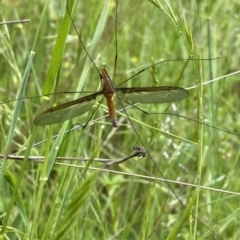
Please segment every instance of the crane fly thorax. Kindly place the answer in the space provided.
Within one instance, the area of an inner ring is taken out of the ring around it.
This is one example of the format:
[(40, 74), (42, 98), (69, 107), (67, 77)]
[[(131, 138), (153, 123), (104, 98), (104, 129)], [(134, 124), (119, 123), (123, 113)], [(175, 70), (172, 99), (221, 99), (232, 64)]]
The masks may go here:
[(102, 87), (102, 91), (104, 96), (108, 99), (112, 99), (114, 97), (115, 93), (115, 91), (112, 81), (105, 68), (103, 68), (101, 73)]

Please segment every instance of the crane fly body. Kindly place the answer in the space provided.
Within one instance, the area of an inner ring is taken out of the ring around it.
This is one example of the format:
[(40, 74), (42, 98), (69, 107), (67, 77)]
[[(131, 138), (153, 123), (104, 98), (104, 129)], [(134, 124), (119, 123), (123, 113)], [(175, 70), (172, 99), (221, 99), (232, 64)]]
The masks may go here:
[(155, 103), (168, 103), (182, 100), (188, 97), (189, 95), (188, 91), (182, 88), (173, 86), (146, 87), (134, 87), (130, 88), (120, 87), (115, 87), (105, 68), (103, 68), (101, 74), (102, 90), (75, 100), (50, 108), (44, 111), (37, 116), (34, 120), (34, 125), (44, 126), (53, 124), (71, 119), (81, 115), (85, 113), (91, 109), (95, 102), (97, 96), (102, 95), (106, 98), (109, 114), (113, 127), (117, 127), (118, 125), (116, 115), (115, 104), (114, 99), (116, 92), (123, 101), (130, 102), (133, 104), (140, 103), (146, 104)]
[(108, 73), (104, 67), (102, 70), (101, 76), (102, 84), (102, 93), (106, 99), (107, 104), (109, 112), (109, 115), (112, 122), (113, 127), (117, 127), (118, 126), (117, 121), (115, 107), (114, 99), (116, 90), (114, 86), (112, 81), (109, 76)]

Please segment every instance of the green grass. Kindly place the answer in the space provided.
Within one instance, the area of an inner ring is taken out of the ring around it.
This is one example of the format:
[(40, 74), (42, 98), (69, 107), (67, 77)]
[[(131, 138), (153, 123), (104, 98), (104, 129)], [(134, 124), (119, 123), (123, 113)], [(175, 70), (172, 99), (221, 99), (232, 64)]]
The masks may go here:
[[(74, 99), (85, 94), (56, 94), (51, 97), (30, 98), (23, 101), (13, 101), (0, 105), (0, 143), (1, 155), (15, 154), (26, 158), (24, 162), (8, 160), (2, 164), (0, 205), (2, 233), (8, 239), (238, 239), (239, 233), (238, 211), (239, 205), (239, 144), (240, 140), (238, 104), (239, 81), (237, 73), (229, 77), (223, 76), (239, 71), (238, 52), (240, 42), (238, 36), (238, 20), (239, 2), (189, 1), (167, 3), (160, 0), (154, 4), (146, 1), (120, 1), (118, 8), (118, 59), (114, 84), (119, 84), (140, 70), (164, 59), (213, 58), (219, 56), (218, 60), (206, 61), (171, 61), (159, 64), (127, 82), (124, 86), (177, 86), (188, 88), (198, 84), (195, 88), (189, 89), (190, 95), (188, 99), (172, 104), (160, 104), (138, 105), (144, 111), (158, 114), (146, 114), (136, 109), (129, 109), (128, 114), (135, 128), (135, 132), (125, 114), (118, 114), (119, 128), (113, 128), (108, 118), (98, 119), (106, 114), (105, 107), (101, 105), (93, 118), (93, 123), (85, 128), (72, 131), (67, 136), (63, 133), (76, 123), (85, 124), (92, 112), (67, 122), (44, 127), (35, 127), (32, 123), (35, 116), (46, 108)], [(0, 65), (1, 74), (0, 101), (5, 102), (18, 98), (20, 93), (27, 98), (54, 92), (93, 92), (100, 88), (99, 74), (87, 56), (65, 11), (65, 1), (45, 1), (45, 7), (41, 1), (33, 3), (15, 1), (9, 5), (5, 2), (1, 4), (1, 21), (30, 18), (31, 22), (20, 25), (0, 25), (1, 56)], [(111, 76), (114, 70), (115, 48), (114, 34), (115, 26), (115, 0), (104, 6), (104, 1), (77, 1), (71, 2), (73, 9), (72, 17), (82, 40), (98, 68), (106, 67)], [(92, 161), (88, 162), (70, 161), (72, 157), (119, 159), (131, 154), (133, 145), (143, 145), (147, 148), (148, 154), (144, 159), (133, 158), (121, 164), (108, 166)], [(45, 156), (44, 165), (26, 161), (30, 156)], [(23, 74), (29, 69), (30, 51), (35, 52), (29, 77)], [(200, 84), (219, 77), (222, 79), (204, 85)], [(56, 155), (66, 157), (68, 161), (56, 160)], [(22, 79), (28, 80), (25, 92), (21, 91), (24, 85)], [(195, 123), (202, 119), (208, 126)], [(210, 125), (226, 131), (217, 130)], [(166, 180), (178, 181), (166, 183)]]

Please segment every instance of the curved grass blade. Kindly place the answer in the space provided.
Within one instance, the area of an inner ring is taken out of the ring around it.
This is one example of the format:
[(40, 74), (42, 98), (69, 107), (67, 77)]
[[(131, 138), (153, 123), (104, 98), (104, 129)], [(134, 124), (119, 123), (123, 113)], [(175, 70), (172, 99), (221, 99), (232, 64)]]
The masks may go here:
[[(59, 134), (52, 147), (49, 153), (47, 153), (50, 160), (52, 161), (48, 161), (48, 164), (46, 174), (46, 179), (48, 179), (52, 169), (56, 157), (58, 153), (57, 148), (61, 145), (63, 138), (64, 135), (66, 131), (67, 126), (68, 125), (64, 124), (61, 129)], [(93, 42), (90, 48), (89, 52), (94, 52), (94, 50), (99, 39), (103, 32), (104, 26), (104, 24), (107, 18), (107, 15), (110, 3), (110, 0), (107, 0), (105, 4), (97, 26), (93, 37)], [(81, 75), (78, 86), (77, 91), (80, 91), (83, 83), (86, 79), (87, 74), (89, 70), (89, 60), (87, 59), (85, 63), (84, 68)], [(51, 136), (48, 137), (51, 138)]]
[[(71, 19), (70, 19), (67, 11), (65, 11), (65, 14), (59, 30), (58, 35), (54, 48), (52, 57), (49, 68), (44, 85), (43, 90), (43, 95), (51, 93), (54, 85), (55, 81), (57, 75), (62, 61), (62, 57), (64, 52), (66, 40), (71, 24)], [(73, 1), (69, 1), (68, 8), (71, 15), (75, 7), (76, 1), (77, 0), (71, 0)]]
[[(0, 190), (2, 190), (3, 178), (6, 167), (7, 161), (7, 155), (9, 154), (9, 150), (14, 136), (16, 126), (22, 103), (22, 100), (20, 100), (16, 102), (13, 112), (13, 116), (11, 125), (10, 126), (9, 133), (7, 139), (7, 144), (4, 150), (4, 156), (5, 156), (3, 160), (0, 175)], [(30, 52), (29, 59), (29, 60), (26, 67), (24, 75), (22, 79), (22, 83), (18, 93), (17, 96), (17, 98), (23, 98), (29, 75), (32, 64), (33, 58), (35, 54), (34, 52)]]
[[(0, 190), (2, 193), (2, 188), (4, 175), (6, 170), (7, 158), (8, 153), (9, 155), (9, 151), (15, 131), (14, 131), (16, 127), (17, 121), (21, 107), (22, 103), (22, 100), (20, 100), (16, 102), (14, 110), (13, 117), (8, 136), (7, 140), (7, 144), (4, 150), (4, 155), (0, 176)], [(24, 164), (21, 170), (21, 172), (14, 190), (14, 193), (11, 199), (11, 203), (9, 204), (7, 213), (4, 219), (4, 225), (3, 223), (2, 233), (4, 233), (8, 224), (9, 217), (13, 207), (14, 202), (18, 195), (18, 189), (20, 185), (21, 180), (22, 180), (27, 161), (25, 160)], [(30, 52), (29, 60), (27, 64), (23, 78), (22, 84), (20, 88), (18, 93), (17, 98), (21, 98), (24, 96), (25, 90), (29, 75), (32, 64), (33, 58), (35, 54), (34, 52)]]

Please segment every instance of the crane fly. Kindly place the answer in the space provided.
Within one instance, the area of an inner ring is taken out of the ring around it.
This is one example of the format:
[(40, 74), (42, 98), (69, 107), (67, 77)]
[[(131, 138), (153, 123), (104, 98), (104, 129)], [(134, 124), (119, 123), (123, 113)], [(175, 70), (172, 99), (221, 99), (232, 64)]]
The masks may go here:
[[(130, 88), (120, 87), (115, 87), (106, 69), (104, 67), (100, 73), (94, 62), (92, 58), (85, 47), (79, 35), (76, 27), (72, 19), (71, 20), (74, 28), (78, 36), (82, 46), (86, 53), (89, 58), (98, 72), (100, 76), (102, 86), (102, 90), (75, 100), (50, 108), (37, 115), (33, 122), (35, 126), (36, 125), (42, 126), (49, 125), (65, 121), (74, 118), (83, 114), (90, 111), (95, 102), (97, 96), (102, 95), (106, 98), (109, 114), (113, 127), (117, 127), (118, 126), (115, 107), (114, 98), (117, 94), (118, 99), (121, 99), (126, 102), (131, 104), (142, 103), (146, 104), (155, 103), (168, 103), (182, 100), (188, 97), (189, 95), (188, 91), (182, 88), (174, 86), (145, 87), (134, 87)], [(117, 9), (118, 1), (116, 1), (116, 10), (115, 27), (117, 26)], [(66, 10), (68, 13), (70, 18), (72, 17), (67, 6)], [(115, 28), (115, 35), (117, 39), (117, 32)], [(116, 68), (116, 57), (115, 59), (115, 70)], [(116, 50), (117, 48), (117, 41), (116, 39)], [(137, 74), (133, 75), (136, 76)]]
[(34, 120), (34, 124), (41, 126), (49, 125), (68, 120), (74, 118), (83, 114), (90, 110), (94, 104), (95, 100), (97, 96), (102, 95), (106, 98), (109, 114), (113, 127), (118, 127), (114, 99), (116, 93), (119, 93), (121, 98), (125, 101), (133, 103), (143, 103), (147, 104), (152, 103), (168, 103), (182, 100), (188, 97), (189, 95), (188, 91), (182, 88), (173, 86), (147, 87), (134, 87), (130, 88), (120, 87), (115, 87), (106, 69), (104, 67), (100, 75), (102, 84), (102, 90), (78, 99), (50, 108), (44, 111), (37, 116)]

